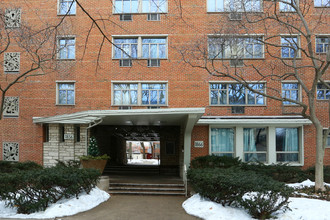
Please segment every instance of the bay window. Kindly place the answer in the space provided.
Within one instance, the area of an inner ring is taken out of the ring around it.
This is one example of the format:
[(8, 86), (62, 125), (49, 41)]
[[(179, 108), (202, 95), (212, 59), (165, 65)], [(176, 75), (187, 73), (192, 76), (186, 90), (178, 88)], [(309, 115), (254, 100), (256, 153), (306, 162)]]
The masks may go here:
[(248, 162), (249, 161), (255, 161), (266, 162), (267, 160), (266, 153), (267, 155), (267, 132), (266, 128), (244, 128), (243, 130), (243, 134), (244, 154), (244, 161)]

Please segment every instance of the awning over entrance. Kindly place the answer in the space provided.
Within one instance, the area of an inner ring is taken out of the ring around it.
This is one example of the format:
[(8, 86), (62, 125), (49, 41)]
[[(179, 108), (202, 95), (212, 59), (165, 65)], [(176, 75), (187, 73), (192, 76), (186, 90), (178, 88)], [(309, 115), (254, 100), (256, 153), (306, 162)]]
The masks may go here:
[(50, 124), (56, 123), (61, 124), (89, 124), (98, 123), (102, 125), (135, 125), (139, 126), (144, 125), (149, 126), (182, 125), (186, 125), (188, 118), (194, 118), (194, 124), (204, 114), (205, 110), (204, 108), (174, 108), (170, 109), (142, 109), (120, 110), (98, 110), (86, 111), (69, 114), (59, 115), (48, 117), (33, 117), (33, 123)]

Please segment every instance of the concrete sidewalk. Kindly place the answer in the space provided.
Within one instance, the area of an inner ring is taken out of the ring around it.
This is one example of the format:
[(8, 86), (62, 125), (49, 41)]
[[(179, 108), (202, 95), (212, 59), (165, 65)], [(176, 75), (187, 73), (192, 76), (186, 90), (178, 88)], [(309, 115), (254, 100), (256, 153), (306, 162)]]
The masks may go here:
[(193, 217), (187, 214), (182, 207), (182, 203), (188, 198), (181, 196), (148, 196), (126, 195), (111, 195), (111, 198), (107, 201), (101, 204), (97, 207), (93, 209), (73, 216), (57, 218), (57, 219), (68, 220), (128, 220), (195, 220), (200, 218)]

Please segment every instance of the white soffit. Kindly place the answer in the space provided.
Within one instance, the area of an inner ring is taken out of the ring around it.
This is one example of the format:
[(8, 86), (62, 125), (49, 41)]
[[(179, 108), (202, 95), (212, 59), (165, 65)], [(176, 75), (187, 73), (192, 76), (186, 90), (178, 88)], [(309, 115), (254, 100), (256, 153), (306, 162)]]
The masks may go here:
[(308, 119), (302, 118), (304, 117), (294, 116), (246, 116), (244, 117), (202, 117), (202, 118), (198, 120), (197, 125), (230, 125), (234, 126), (241, 125), (243, 126), (248, 125), (261, 125), (265, 126), (270, 125), (284, 125), (288, 126), (291, 125), (295, 126), (302, 125), (308, 125), (313, 123)]

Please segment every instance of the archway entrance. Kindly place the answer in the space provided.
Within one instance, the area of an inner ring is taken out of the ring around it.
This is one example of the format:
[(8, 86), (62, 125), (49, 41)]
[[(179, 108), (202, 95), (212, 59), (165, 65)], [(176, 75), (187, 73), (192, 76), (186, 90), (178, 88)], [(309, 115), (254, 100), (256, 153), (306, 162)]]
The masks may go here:
[(160, 164), (160, 141), (126, 141), (126, 145), (127, 163), (129, 165), (142, 165), (159, 166)]

